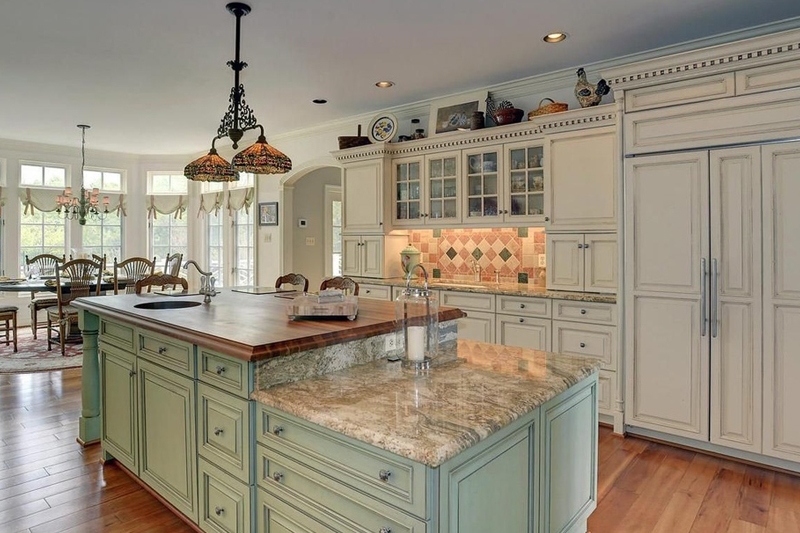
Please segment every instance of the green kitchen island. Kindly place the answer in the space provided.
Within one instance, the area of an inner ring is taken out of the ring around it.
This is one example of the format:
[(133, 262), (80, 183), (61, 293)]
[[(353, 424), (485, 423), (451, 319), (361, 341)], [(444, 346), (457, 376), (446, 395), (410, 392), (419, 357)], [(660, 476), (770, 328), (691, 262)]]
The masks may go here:
[(465, 315), (457, 309), (440, 309), (440, 356), (429, 371), (414, 372), (386, 360), (395, 341), (394, 306), (388, 302), (362, 299), (356, 321), (288, 321), (283, 298), (223, 291), (209, 304), (166, 310), (161, 302), (200, 302), (201, 297), (115, 296), (76, 300), (84, 337), (83, 403), (80, 438), (86, 443), (100, 439), (105, 461), (115, 460), (190, 523), (206, 532), (303, 532), (448, 533), (585, 532), (587, 518), (596, 505), (598, 360), (457, 340), (457, 319)]

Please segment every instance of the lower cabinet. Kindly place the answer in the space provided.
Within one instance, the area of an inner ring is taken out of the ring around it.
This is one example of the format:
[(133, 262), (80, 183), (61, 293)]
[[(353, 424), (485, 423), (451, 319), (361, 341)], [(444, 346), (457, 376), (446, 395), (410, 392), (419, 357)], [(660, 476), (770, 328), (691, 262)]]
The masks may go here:
[(200, 502), (199, 525), (205, 532), (222, 533), (249, 533), (251, 529), (251, 506), (252, 488), (231, 476), (208, 462), (201, 457), (199, 461), (199, 492)]
[(497, 332), (495, 340), (497, 344), (547, 351), (551, 351), (551, 320), (547, 318), (531, 318), (519, 316), (513, 316), (497, 315)]
[(195, 382), (191, 379), (139, 358), (138, 363), (139, 388), (140, 478), (183, 514), (196, 522), (198, 518), (195, 430)]
[(488, 343), (494, 343), (495, 326), (496, 322), (494, 313), (470, 311), (465, 311), (467, 316), (458, 320), (458, 337), (461, 339), (470, 340)]
[(336, 530), (305, 514), (298, 509), (303, 505), (299, 502), (293, 502), (297, 507), (293, 506), (260, 487), (257, 490), (257, 508), (256, 517), (257, 525), (256, 532), (264, 533), (335, 533)]
[(133, 472), (138, 474), (138, 425), (136, 391), (136, 355), (103, 344), (100, 348), (101, 376), (101, 402), (103, 406), (101, 413), (101, 436), (104, 450), (111, 454), (123, 465)]

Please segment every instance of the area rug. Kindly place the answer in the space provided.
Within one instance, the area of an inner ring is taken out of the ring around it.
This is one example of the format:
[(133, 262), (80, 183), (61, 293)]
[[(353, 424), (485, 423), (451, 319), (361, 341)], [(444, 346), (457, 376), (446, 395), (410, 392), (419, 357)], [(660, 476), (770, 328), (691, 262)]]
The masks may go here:
[[(46, 332), (42, 329), (38, 334), (39, 339), (34, 339), (28, 327), (19, 327), (18, 332), (18, 352), (13, 352), (13, 345), (6, 345), (0, 342), (0, 373), (26, 373), (82, 367), (82, 344), (66, 344), (66, 356), (62, 357), (59, 345), (54, 343), (52, 351), (47, 350)], [(5, 341), (4, 335), (0, 340)]]

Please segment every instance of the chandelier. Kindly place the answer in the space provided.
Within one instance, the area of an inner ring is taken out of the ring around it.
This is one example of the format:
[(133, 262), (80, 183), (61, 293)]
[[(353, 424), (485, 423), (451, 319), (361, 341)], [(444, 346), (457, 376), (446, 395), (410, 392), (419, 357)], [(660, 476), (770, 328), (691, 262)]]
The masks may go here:
[(85, 130), (91, 127), (88, 125), (77, 125), (82, 131), (81, 158), (81, 174), (80, 172), (81, 186), (79, 196), (72, 196), (72, 187), (65, 187), (63, 195), (57, 196), (57, 205), (56, 214), (63, 215), (66, 220), (78, 220), (80, 225), (85, 225), (88, 217), (94, 220), (103, 220), (108, 213), (109, 199), (107, 196), (102, 198), (102, 207), (100, 206), (99, 189), (94, 187), (90, 192), (86, 190), (83, 183), (85, 160)]
[[(240, 60), (240, 40), (241, 18), (250, 13), (251, 7), (245, 3), (234, 2), (226, 5), (226, 9), (236, 18), (235, 33), (235, 59), (226, 63), (234, 71), (234, 83), (229, 96), (229, 106), (212, 141), (210, 152), (187, 165), (184, 172), (186, 178), (197, 181), (211, 181), (216, 182), (237, 181), (239, 172), (248, 172), (256, 174), (269, 174), (284, 173), (292, 169), (291, 160), (284, 154), (268, 144), (264, 135), (264, 128), (258, 122), (252, 110), (246, 102), (244, 85), (240, 83), (240, 73), (248, 64)], [(216, 140), (228, 137), (232, 142), (232, 147), (238, 150), (238, 143), (247, 131), (259, 129), (259, 136), (254, 144), (235, 155), (231, 164), (218, 154), (215, 146)]]

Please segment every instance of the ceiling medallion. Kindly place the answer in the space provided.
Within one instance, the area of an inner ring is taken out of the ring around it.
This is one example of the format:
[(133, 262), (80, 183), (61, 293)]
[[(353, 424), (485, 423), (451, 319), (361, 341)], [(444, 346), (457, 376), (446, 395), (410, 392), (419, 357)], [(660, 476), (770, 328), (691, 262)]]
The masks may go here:
[[(259, 124), (252, 110), (245, 100), (245, 89), (239, 78), (241, 71), (249, 65), (240, 59), (240, 44), (241, 18), (250, 13), (251, 7), (245, 3), (234, 2), (226, 5), (226, 9), (236, 17), (235, 36), (235, 59), (226, 63), (234, 71), (234, 83), (229, 96), (229, 106), (221, 121), (208, 154), (188, 164), (184, 172), (187, 179), (198, 181), (212, 181), (216, 182), (237, 181), (239, 172), (250, 172), (256, 174), (271, 174), (288, 172), (292, 167), (291, 160), (284, 154), (268, 144), (264, 135), (263, 126)], [(228, 137), (232, 142), (232, 147), (238, 150), (238, 143), (246, 132), (258, 128), (260, 133), (256, 143), (234, 156), (232, 164), (228, 162), (217, 153), (215, 146), (216, 140)]]

